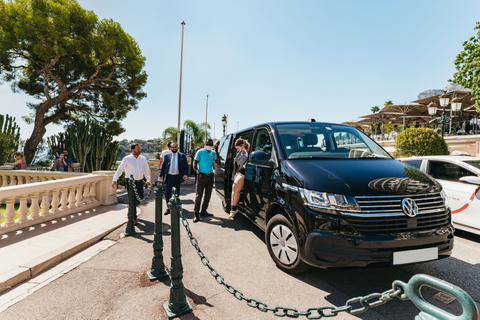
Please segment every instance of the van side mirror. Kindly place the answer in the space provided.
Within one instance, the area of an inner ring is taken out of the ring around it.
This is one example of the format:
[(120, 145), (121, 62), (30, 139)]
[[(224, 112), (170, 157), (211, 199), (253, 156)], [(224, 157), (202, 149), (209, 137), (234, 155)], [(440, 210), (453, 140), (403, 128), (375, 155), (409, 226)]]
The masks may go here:
[(468, 183), (471, 184), (480, 185), (480, 178), (476, 176), (464, 176), (459, 179), (460, 182)]
[(275, 163), (272, 161), (270, 161), (270, 159), (264, 151), (259, 150), (251, 153), (249, 157), (249, 163), (256, 165), (262, 165), (271, 166)]

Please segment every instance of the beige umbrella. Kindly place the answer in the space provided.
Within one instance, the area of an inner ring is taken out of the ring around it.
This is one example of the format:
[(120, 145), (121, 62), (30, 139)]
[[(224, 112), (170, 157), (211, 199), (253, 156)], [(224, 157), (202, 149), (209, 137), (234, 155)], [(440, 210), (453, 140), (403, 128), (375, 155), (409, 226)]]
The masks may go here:
[[(458, 91), (452, 91), (448, 92), (453, 100), (453, 97), (458, 97), (461, 101), (462, 102), (461, 109), (466, 109), (470, 107), (474, 104), (474, 101), (470, 100), (472, 99), (472, 95), (470, 90), (466, 91), (460, 91), (456, 90)], [(417, 103), (427, 105), (433, 101), (438, 102), (439, 100), (439, 96), (441, 95), (436, 95), (414, 101), (413, 102), (413, 103)]]
[(405, 120), (407, 116), (428, 116), (428, 110), (426, 105), (418, 103), (412, 102), (411, 103), (407, 103), (387, 105), (379, 112), (383, 113), (396, 114), (396, 115), (400, 114), (403, 118), (403, 122), (402, 123), (405, 128)]
[(382, 125), (382, 132), (381, 132), (383, 135), (383, 124), (389, 121), (386, 120), (393, 119), (394, 119), (402, 115), (399, 113), (386, 113), (379, 111), (381, 112), (369, 114), (364, 116), (359, 117), (361, 118), (369, 120), (364, 122), (366, 122), (370, 121), (369, 123), (375, 124), (377, 123), (381, 123)]
[(361, 128), (362, 124), (357, 120), (350, 120), (348, 121), (342, 122), (342, 124), (348, 125), (353, 127), (360, 128)]

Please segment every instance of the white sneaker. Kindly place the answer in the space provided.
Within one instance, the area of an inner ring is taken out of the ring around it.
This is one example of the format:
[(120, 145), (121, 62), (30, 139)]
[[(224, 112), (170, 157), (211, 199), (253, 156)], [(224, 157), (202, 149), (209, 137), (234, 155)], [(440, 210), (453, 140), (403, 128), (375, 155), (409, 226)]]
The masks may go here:
[(235, 215), (237, 212), (238, 211), (230, 211), (230, 214), (228, 215), (228, 219), (233, 219)]

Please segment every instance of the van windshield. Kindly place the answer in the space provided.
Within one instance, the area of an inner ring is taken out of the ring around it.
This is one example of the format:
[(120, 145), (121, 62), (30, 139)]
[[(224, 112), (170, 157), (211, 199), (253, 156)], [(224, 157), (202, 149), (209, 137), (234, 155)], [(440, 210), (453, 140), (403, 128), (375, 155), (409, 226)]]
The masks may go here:
[(341, 125), (316, 123), (287, 123), (276, 125), (277, 131), (280, 137), (283, 149), (288, 159), (352, 159), (367, 158), (392, 159), (392, 157), (372, 140), (369, 137), (353, 127)]

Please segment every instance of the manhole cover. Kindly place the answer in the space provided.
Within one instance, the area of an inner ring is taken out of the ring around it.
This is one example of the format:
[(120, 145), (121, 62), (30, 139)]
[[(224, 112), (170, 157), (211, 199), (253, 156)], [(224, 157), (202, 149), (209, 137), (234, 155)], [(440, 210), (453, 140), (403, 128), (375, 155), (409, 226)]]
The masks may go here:
[(432, 298), (438, 301), (443, 303), (444, 304), (448, 304), (455, 300), (457, 300), (452, 296), (443, 292), (439, 292), (432, 297)]

